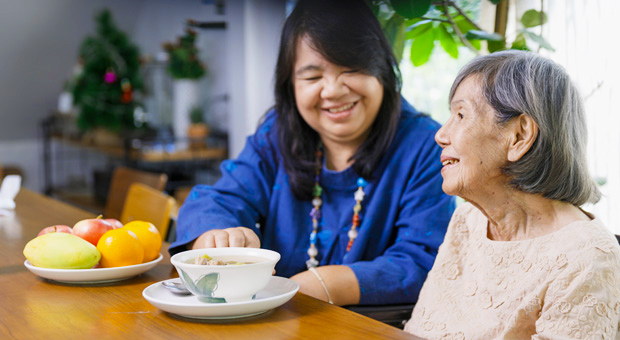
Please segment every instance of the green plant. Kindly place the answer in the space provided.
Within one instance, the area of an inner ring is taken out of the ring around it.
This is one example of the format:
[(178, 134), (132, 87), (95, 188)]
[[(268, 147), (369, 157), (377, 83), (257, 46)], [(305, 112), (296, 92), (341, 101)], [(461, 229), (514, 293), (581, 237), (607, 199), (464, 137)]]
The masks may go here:
[(79, 50), (80, 62), (83, 66), (83, 70), (70, 85), (72, 89), (75, 104), (79, 108), (78, 127), (82, 130), (87, 130), (97, 127), (103, 127), (111, 131), (130, 130), (137, 128), (134, 118), (134, 111), (140, 104), (135, 99), (134, 91), (142, 89), (143, 84), (140, 72), (139, 55), (139, 50), (136, 45), (131, 42), (127, 35), (116, 27), (109, 10), (103, 10), (95, 16), (97, 26), (96, 35), (85, 38)]
[(197, 124), (204, 123), (204, 111), (200, 105), (196, 105), (191, 108), (190, 111), (189, 116), (190, 114), (190, 120), (192, 124)]
[(410, 58), (414, 66), (419, 66), (424, 64), (428, 61), (437, 42), (452, 58), (458, 58), (458, 46), (465, 46), (478, 54), (481, 47), (481, 41), (487, 41), (487, 49), (491, 52), (508, 48), (529, 50), (528, 41), (537, 44), (539, 48), (553, 50), (550, 44), (540, 35), (533, 32), (531, 28), (541, 26), (546, 22), (547, 18), (544, 12), (532, 9), (525, 12), (520, 20), (523, 28), (518, 31), (514, 40), (509, 44), (506, 40), (506, 20), (508, 8), (507, 0), (487, 0), (497, 6), (495, 25), (495, 32), (487, 32), (480, 28), (475, 19), (478, 15), (477, 10), (480, 0), (367, 0), (380, 22), (387, 37), (399, 62), (403, 55), (406, 40), (411, 40), (411, 49)]
[(172, 77), (178, 79), (200, 79), (206, 72), (205, 67), (198, 57), (198, 50), (195, 44), (196, 36), (196, 32), (190, 29), (186, 29), (185, 35), (179, 37), (176, 44), (170, 43), (166, 43), (162, 46), (169, 56), (168, 70)]

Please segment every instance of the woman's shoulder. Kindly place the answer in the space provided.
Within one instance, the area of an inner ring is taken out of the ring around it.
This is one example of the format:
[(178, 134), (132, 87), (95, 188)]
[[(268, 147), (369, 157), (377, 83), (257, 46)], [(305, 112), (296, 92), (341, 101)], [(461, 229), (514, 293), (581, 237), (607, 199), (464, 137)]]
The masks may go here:
[[(578, 255), (579, 258), (584, 259), (587, 257), (594, 258), (610, 254), (620, 259), (620, 246), (615, 236), (602, 222), (598, 217), (588, 221), (582, 221), (574, 222), (557, 232), (554, 242), (563, 247), (565, 251), (571, 251)], [(618, 261), (617, 265), (620, 270), (620, 261)]]
[(265, 134), (274, 130), (277, 126), (276, 121), (277, 123), (277, 112), (274, 107), (272, 108), (264, 114), (258, 122), (258, 126), (254, 135)]
[(277, 131), (278, 127), (277, 120), (277, 114), (276, 110), (272, 108), (259, 120), (258, 125), (254, 133), (247, 140), (258, 146), (262, 149), (266, 146), (270, 147), (277, 146)]

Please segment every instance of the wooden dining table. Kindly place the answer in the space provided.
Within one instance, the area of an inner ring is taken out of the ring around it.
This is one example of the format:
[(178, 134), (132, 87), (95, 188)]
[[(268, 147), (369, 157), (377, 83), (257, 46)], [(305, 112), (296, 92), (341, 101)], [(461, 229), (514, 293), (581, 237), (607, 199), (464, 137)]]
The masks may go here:
[(66, 284), (42, 278), (30, 272), (24, 265), (25, 258), (22, 252), (27, 242), (35, 237), (43, 227), (58, 224), (72, 225), (80, 220), (94, 217), (91, 213), (23, 188), (16, 198), (16, 209), (5, 216), (0, 216), (0, 339), (207, 339), (416, 339), (411, 335), (396, 328), (337, 306), (332, 305), (298, 292), (293, 298), (281, 306), (259, 315), (245, 318), (214, 320), (192, 319), (165, 312), (151, 305), (142, 295), (144, 289), (154, 283), (178, 276), (170, 261), (167, 251), (168, 244), (164, 244), (162, 251), (164, 258), (157, 266), (140, 275), (117, 282), (102, 284)]

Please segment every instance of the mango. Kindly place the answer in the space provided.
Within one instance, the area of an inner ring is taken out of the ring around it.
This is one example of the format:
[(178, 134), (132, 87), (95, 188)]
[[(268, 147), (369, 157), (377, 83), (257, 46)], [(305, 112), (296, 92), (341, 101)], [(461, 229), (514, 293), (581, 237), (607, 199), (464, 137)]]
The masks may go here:
[(32, 265), (44, 268), (67, 269), (86, 269), (91, 268), (99, 262), (101, 255), (94, 245), (79, 237), (68, 233), (60, 232), (55, 232), (38, 236), (27, 243), (23, 251), (24, 255)]

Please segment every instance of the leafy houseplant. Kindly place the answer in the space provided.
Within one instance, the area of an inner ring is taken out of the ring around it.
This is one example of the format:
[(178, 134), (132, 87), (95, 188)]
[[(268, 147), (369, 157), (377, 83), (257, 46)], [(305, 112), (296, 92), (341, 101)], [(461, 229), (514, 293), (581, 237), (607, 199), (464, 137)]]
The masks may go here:
[(169, 57), (168, 70), (172, 77), (176, 79), (198, 79), (204, 76), (206, 72), (206, 69), (202, 62), (198, 59), (198, 50), (195, 45), (196, 37), (196, 32), (190, 29), (186, 29), (185, 35), (179, 37), (176, 44), (166, 43), (163, 46), (164, 50), (168, 53)]
[(518, 30), (514, 39), (510, 44), (506, 39), (506, 25), (508, 9), (508, 0), (482, 0), (489, 1), (496, 6), (495, 32), (487, 32), (480, 28), (472, 17), (474, 17), (473, 9), (480, 2), (475, 0), (367, 0), (373, 11), (379, 20), (399, 62), (403, 55), (406, 40), (411, 40), (411, 61), (414, 66), (419, 66), (424, 64), (428, 61), (435, 46), (435, 42), (439, 42), (443, 49), (453, 58), (458, 58), (458, 46), (465, 46), (478, 54), (481, 47), (481, 41), (486, 41), (489, 52), (506, 49), (515, 49), (530, 50), (531, 41), (543, 49), (554, 50), (551, 46), (542, 36), (535, 33), (530, 29), (544, 24), (547, 19), (545, 12), (532, 9), (525, 12), (519, 21), (524, 28)]
[(196, 42), (196, 32), (190, 29), (186, 29), (185, 34), (179, 38), (176, 44), (166, 43), (162, 46), (169, 56), (168, 67), (168, 71), (174, 80), (173, 85), (173, 129), (175, 137), (179, 138), (186, 137), (190, 123), (190, 110), (200, 102), (200, 92), (198, 80), (204, 76), (206, 72), (206, 68), (198, 57), (198, 49), (195, 44)]

